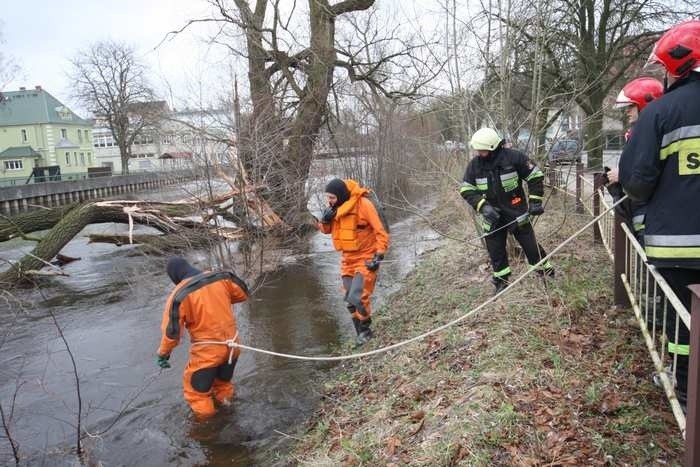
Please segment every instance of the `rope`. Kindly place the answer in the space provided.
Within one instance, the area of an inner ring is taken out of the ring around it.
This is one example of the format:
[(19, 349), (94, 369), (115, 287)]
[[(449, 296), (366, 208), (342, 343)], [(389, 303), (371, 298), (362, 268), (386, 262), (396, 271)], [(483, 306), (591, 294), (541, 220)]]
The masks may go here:
[(220, 341), (208, 340), (192, 342), (191, 345), (211, 345), (209, 344), (218, 345), (227, 345), (230, 349), (228, 361), (229, 366), (233, 362), (233, 357), (234, 349), (241, 345), (236, 343), (236, 339), (239, 337), (237, 331), (233, 338), (224, 341)]
[(587, 229), (597, 222), (612, 209), (628, 197), (625, 196), (615, 203), (562, 242), (527, 271), (514, 280), (510, 282), (508, 286), (500, 292), (463, 315), (443, 325), (403, 341), (370, 351), (346, 355), (334, 356), (306, 356), (276, 352), (236, 343), (231, 340), (225, 342), (207, 341), (202, 341), (194, 344), (212, 343), (217, 344), (224, 344), (259, 353), (290, 359), (309, 361), (341, 361), (361, 358), (391, 351), (439, 332), (465, 320), (498, 299), (534, 271), (541, 265)]

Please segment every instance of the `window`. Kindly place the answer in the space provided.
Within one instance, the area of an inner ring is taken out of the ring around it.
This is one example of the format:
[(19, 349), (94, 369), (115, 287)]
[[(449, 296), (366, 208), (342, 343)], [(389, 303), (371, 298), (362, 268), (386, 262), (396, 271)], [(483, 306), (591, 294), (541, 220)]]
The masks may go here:
[(4, 166), (5, 170), (19, 170), (23, 169), (22, 160), (7, 160), (9, 161), (4, 161)]
[(65, 154), (66, 165), (69, 166), (71, 165), (70, 154), (71, 153), (67, 152)]
[(77, 132), (78, 134), (79, 143), (82, 144), (83, 142), (83, 134), (81, 130), (79, 128)]
[(78, 156), (77, 152), (75, 152), (73, 153), (74, 157), (74, 161), (76, 166), (78, 165)]
[(81, 152), (80, 155), (80, 161), (82, 166), (85, 166), (86, 161), (85, 158), (85, 153)]
[(89, 143), (90, 139), (90, 135), (89, 130), (84, 130), (85, 136), (85, 141)]
[(91, 152), (89, 152), (87, 153), (88, 165), (91, 166), (92, 166), (92, 161)]
[(67, 139), (67, 129), (63, 128), (59, 131), (61, 132), (61, 138), (66, 139)]
[(26, 129), (21, 129), (21, 142), (23, 143), (27, 143), (28, 141), (28, 133)]

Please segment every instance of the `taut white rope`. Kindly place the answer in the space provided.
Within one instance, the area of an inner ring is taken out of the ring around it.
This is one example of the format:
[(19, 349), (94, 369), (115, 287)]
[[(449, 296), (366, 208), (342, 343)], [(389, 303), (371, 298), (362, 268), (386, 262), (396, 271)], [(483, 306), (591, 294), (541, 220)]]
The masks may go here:
[(437, 333), (462, 321), (463, 321), (498, 299), (535, 270), (546, 261), (570, 242), (599, 220), (611, 210), (615, 208), (620, 203), (627, 199), (627, 195), (619, 200), (588, 223), (566, 239), (545, 256), (537, 263), (533, 265), (524, 273), (514, 280), (510, 282), (508, 286), (499, 293), (479, 305), (463, 315), (445, 324), (416, 336), (384, 347), (365, 352), (346, 355), (334, 356), (307, 356), (281, 353), (253, 347), (236, 343), (232, 340), (224, 342), (197, 342), (193, 344), (213, 343), (218, 344), (225, 344), (243, 349), (269, 355), (291, 359), (310, 361), (340, 361), (361, 358), (382, 353), (388, 352)]

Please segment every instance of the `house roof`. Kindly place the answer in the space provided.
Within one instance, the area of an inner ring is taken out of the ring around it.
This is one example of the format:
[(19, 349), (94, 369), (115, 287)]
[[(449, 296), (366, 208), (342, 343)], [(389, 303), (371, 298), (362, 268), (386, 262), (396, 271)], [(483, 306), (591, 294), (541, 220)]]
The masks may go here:
[(10, 147), (1, 152), (0, 153), (0, 159), (14, 158), (29, 157), (41, 157), (41, 155), (30, 146), (23, 146), (19, 147)]
[(52, 123), (64, 125), (81, 125), (90, 126), (89, 122), (81, 118), (48, 92), (39, 87), (33, 89), (5, 92), (0, 93), (0, 126), (21, 125), (48, 123)]

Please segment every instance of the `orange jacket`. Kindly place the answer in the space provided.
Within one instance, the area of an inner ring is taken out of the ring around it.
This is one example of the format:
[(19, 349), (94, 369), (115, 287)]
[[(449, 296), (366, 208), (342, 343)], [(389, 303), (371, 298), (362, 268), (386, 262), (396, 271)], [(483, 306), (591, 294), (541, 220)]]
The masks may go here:
[(355, 180), (347, 179), (345, 183), (350, 193), (350, 198), (338, 207), (335, 217), (329, 224), (318, 223), (319, 228), (323, 233), (332, 234), (333, 242), (335, 249), (354, 256), (370, 257), (375, 253), (383, 254), (388, 250), (389, 236), (384, 227), (373, 203), (364, 196), (370, 191), (361, 187)]
[[(158, 355), (169, 355), (178, 344), (183, 331), (187, 327), (192, 342), (207, 340), (223, 342), (236, 336), (236, 320), (230, 305), (247, 300), (248, 295), (244, 284), (240, 285), (230, 278), (216, 278), (227, 273), (207, 273), (185, 279), (176, 286), (169, 296), (165, 306), (162, 323), (162, 338), (158, 351)], [(177, 294), (184, 289), (194, 280), (200, 282), (201, 276), (208, 277), (213, 281), (186, 294), (181, 300), (178, 307), (173, 307), (176, 297), (180, 298), (182, 294)]]

